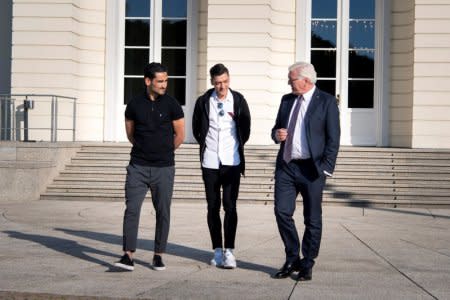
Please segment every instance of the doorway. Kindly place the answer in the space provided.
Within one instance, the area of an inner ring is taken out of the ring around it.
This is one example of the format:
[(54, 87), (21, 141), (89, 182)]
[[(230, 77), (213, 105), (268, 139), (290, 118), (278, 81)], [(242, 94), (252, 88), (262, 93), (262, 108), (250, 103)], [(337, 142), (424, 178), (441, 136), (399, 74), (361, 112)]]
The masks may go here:
[(383, 68), (384, 55), (383, 48), (384, 25), (384, 0), (298, 0), (298, 38), (298, 59), (309, 61), (315, 66), (318, 78), (317, 87), (335, 96), (339, 104), (341, 123), (341, 145), (370, 146), (380, 146), (384, 144), (383, 134), (387, 126), (383, 113), (386, 100), (383, 83), (384, 73), (388, 72)]

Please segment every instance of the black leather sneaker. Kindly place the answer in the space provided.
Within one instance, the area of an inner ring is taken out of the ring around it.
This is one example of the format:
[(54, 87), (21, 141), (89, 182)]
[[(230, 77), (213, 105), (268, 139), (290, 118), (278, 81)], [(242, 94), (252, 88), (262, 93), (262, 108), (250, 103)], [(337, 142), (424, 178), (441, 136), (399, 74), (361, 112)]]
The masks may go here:
[(115, 266), (129, 271), (133, 271), (134, 269), (134, 261), (127, 255), (129, 254), (124, 254), (119, 261), (114, 264)]
[(153, 260), (152, 268), (158, 271), (165, 270), (166, 268), (162, 260), (162, 257), (159, 255), (154, 255)]

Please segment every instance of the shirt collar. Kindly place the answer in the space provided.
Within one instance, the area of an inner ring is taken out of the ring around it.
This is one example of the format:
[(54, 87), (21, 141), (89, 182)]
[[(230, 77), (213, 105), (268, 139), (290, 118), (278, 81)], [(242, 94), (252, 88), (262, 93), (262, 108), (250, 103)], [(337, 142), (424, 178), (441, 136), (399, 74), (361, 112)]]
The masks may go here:
[(314, 93), (316, 89), (316, 88), (315, 84), (312, 89), (302, 95), (305, 102), (305, 103), (309, 103), (311, 100)]
[(149, 92), (148, 92), (146, 88), (145, 91), (146, 100), (148, 100), (156, 102), (161, 101), (159, 100), (167, 94), (165, 94), (161, 95), (157, 94), (154, 100), (151, 100)]
[[(233, 99), (232, 93), (231, 93), (230, 89), (228, 89), (226, 97), (224, 101), (221, 102), (231, 102)], [(221, 101), (217, 96), (217, 94), (215, 90), (214, 90), (211, 96), (212, 96), (213, 99), (218, 102)]]

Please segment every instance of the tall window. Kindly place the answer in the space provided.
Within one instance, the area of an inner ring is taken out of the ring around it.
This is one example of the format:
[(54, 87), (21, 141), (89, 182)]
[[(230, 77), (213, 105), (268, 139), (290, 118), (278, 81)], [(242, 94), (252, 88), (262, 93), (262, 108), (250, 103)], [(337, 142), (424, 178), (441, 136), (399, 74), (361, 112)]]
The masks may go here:
[(372, 108), (374, 105), (374, 73), (375, 51), (375, 7), (374, 0), (364, 0), (364, 1), (350, 0), (350, 16), (348, 22), (349, 33), (348, 54), (349, 63), (348, 70), (349, 75), (348, 82), (348, 104), (349, 108)]
[(337, 17), (337, 4), (336, 0), (312, 0), (311, 34), (311, 63), (315, 66), (318, 78), (317, 86), (333, 95), (336, 94), (337, 60), (337, 30), (338, 26)]
[(341, 95), (344, 89), (348, 100), (347, 102), (348, 108), (374, 108), (374, 74), (375, 52), (375, 0), (312, 0), (311, 31), (311, 61), (316, 68), (318, 75), (318, 87), (334, 95)]
[(136, 95), (142, 92), (144, 88), (143, 79), (143, 69), (146, 64), (152, 61), (160, 62), (168, 68), (169, 76), (168, 93), (179, 101), (181, 105), (185, 105), (186, 99), (186, 77), (188, 20), (187, 9), (187, 0), (126, 0), (125, 16), (124, 83), (124, 104), (126, 104)]

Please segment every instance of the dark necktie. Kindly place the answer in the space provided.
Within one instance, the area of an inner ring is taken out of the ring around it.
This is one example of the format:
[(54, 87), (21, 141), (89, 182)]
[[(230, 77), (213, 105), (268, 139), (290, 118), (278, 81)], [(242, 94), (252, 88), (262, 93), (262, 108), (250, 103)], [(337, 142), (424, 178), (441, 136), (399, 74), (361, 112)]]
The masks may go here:
[(298, 117), (301, 105), (304, 99), (302, 95), (297, 98), (292, 112), (287, 131), (287, 137), (285, 141), (283, 156), (284, 162), (289, 163), (291, 159), (292, 155), (294, 133)]

